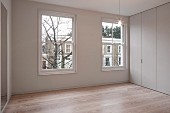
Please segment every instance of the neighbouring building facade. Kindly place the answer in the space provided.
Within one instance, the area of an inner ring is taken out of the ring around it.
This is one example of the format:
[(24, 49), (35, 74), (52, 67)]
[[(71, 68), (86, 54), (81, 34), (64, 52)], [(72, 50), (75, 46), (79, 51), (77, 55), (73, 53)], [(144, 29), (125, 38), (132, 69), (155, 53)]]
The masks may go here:
[(103, 51), (102, 56), (103, 54), (103, 67), (119, 66), (122, 66), (123, 65), (122, 58), (123, 60), (122, 56), (123, 58), (122, 50), (121, 41), (122, 41), (121, 39), (107, 38), (102, 38), (102, 40), (103, 48), (102, 46)]

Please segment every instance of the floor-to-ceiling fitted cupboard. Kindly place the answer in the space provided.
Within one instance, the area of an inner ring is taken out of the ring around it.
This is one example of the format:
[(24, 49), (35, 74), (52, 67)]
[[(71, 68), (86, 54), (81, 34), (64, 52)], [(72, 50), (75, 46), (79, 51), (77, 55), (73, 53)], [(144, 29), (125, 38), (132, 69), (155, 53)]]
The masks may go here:
[(160, 91), (165, 93), (170, 94), (170, 66), (169, 68), (170, 60), (170, 12), (169, 14), (170, 8), (170, 3), (163, 5), (132, 16), (130, 18), (130, 81), (133, 83), (149, 88)]
[(1, 108), (0, 112), (2, 110), (7, 102), (7, 11), (4, 5), (1, 2), (1, 74), (0, 72), (1, 76)]
[(170, 94), (170, 3), (163, 6), (157, 8), (157, 90), (162, 92)]
[(11, 11), (11, 0), (0, 0), (0, 91), (1, 89), (0, 96), (1, 96), (0, 100), (0, 104), (1, 108), (0, 113), (4, 111), (5, 107), (7, 104), (10, 98), (11, 94), (11, 55), (12, 57), (11, 52), (11, 19), (12, 14)]
[(156, 8), (155, 8), (142, 13), (142, 17), (141, 21), (142, 25), (141, 31), (142, 30), (142, 48), (142, 85), (149, 88), (154, 89), (156, 89)]
[(130, 76), (130, 81), (136, 84), (140, 85), (142, 84), (141, 77), (141, 14), (137, 14), (139, 15), (132, 16), (130, 19), (130, 36), (131, 34), (130, 41), (130, 66), (131, 70), (130, 72), (131, 78)]

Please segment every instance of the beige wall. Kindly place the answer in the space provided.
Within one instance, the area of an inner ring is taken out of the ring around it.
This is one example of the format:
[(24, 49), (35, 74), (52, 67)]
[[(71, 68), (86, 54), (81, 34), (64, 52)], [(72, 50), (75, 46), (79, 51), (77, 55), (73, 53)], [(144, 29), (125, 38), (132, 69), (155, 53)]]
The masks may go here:
[[(8, 67), (7, 72), (8, 79), (7, 77), (8, 83), (8, 87), (7, 85), (8, 89), (8, 100), (10, 99), (11, 93), (11, 24), (12, 26), (11, 21), (11, 14), (12, 16), (11, 11), (11, 0), (0, 0), (1, 4), (2, 2), (3, 4), (7, 10), (8, 12), (8, 13), (7, 17), (8, 15), (7, 20), (8, 18), (7, 23), (7, 45), (8, 47), (7, 52), (8, 56), (7, 54), (7, 61), (8, 59), (7, 63)], [(1, 54), (1, 44), (0, 46), (0, 54)], [(0, 62), (0, 70), (1, 68), (1, 61)], [(0, 39), (0, 45), (1, 43), (1, 38)], [(0, 7), (0, 11), (1, 13), (1, 9)], [(0, 59), (1, 59), (1, 55), (0, 55)], [(1, 74), (1, 69), (0, 72)], [(0, 21), (1, 23), (1, 19)], [(1, 31), (1, 27), (0, 30)], [(1, 37), (1, 33), (0, 34)], [(0, 80), (1, 82), (1, 78)]]
[[(40, 91), (60, 89), (67, 88), (79, 87), (95, 85), (108, 84), (112, 83), (127, 82), (129, 79), (129, 73), (128, 69), (123, 71), (118, 71), (102, 72), (101, 70), (102, 58), (101, 53), (102, 55), (101, 34), (102, 34), (101, 21), (102, 17), (113, 18), (114, 15), (77, 9), (71, 8), (52, 5), (42, 4), (39, 3), (20, 0), (13, 0), (13, 26), (12, 55), (12, 59), (13, 89), (13, 94), (19, 93)], [(42, 76), (38, 75), (38, 10), (41, 9), (50, 10), (54, 11), (61, 12), (71, 13), (76, 15), (77, 29), (77, 74), (56, 75)], [(125, 17), (124, 20), (129, 21)]]

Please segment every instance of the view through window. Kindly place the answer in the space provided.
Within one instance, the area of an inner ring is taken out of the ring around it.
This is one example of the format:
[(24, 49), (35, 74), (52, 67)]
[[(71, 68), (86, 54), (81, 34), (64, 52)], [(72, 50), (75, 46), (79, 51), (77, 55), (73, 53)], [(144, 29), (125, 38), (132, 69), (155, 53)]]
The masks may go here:
[(41, 70), (51, 70), (55, 71), (66, 70), (72, 70), (74, 67), (74, 30), (74, 24), (73, 22), (74, 18), (60, 14), (53, 15), (49, 14), (42, 14), (41, 17), (41, 40), (41, 62), (40, 60), (41, 66)]
[(123, 32), (124, 28), (124, 25), (118, 25), (117, 23), (107, 22), (102, 22), (102, 54), (103, 60), (102, 62), (103, 66), (101, 67), (105, 68), (109, 68), (122, 67), (124, 66), (125, 59), (123, 58), (125, 58), (124, 54), (125, 56), (124, 50), (125, 52), (125, 47), (124, 30)]

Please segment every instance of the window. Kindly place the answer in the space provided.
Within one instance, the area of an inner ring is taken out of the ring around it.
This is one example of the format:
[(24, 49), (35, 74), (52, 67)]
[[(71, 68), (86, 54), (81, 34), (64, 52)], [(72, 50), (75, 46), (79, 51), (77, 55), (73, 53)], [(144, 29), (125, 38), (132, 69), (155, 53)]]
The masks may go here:
[(106, 67), (111, 67), (112, 65), (112, 56), (110, 55), (105, 55), (107, 56), (103, 57), (103, 65)]
[(105, 66), (110, 66), (110, 59), (109, 58), (105, 58), (106, 62), (105, 60)]
[(70, 53), (71, 51), (71, 44), (66, 44), (65, 49), (65, 53)]
[(40, 11), (39, 14), (40, 31), (39, 42), (39, 74), (42, 75), (59, 74), (74, 73), (75, 71), (75, 46), (75, 16), (73, 15), (62, 13), (50, 11)]
[(121, 46), (119, 44), (118, 49), (118, 53), (121, 54)]
[[(117, 25), (119, 24), (113, 21), (115, 20), (109, 19), (103, 19), (102, 26), (102, 54), (103, 60), (102, 70), (108, 70), (121, 69), (125, 69), (126, 63), (126, 30), (126, 25)], [(109, 58), (108, 56), (109, 54)]]
[(119, 65), (121, 65), (121, 57), (119, 55), (118, 63), (119, 61)]
[(112, 53), (112, 45), (107, 45), (106, 48), (106, 52), (108, 53)]
[(109, 57), (106, 57), (105, 60), (105, 66), (111, 66), (111, 62)]

